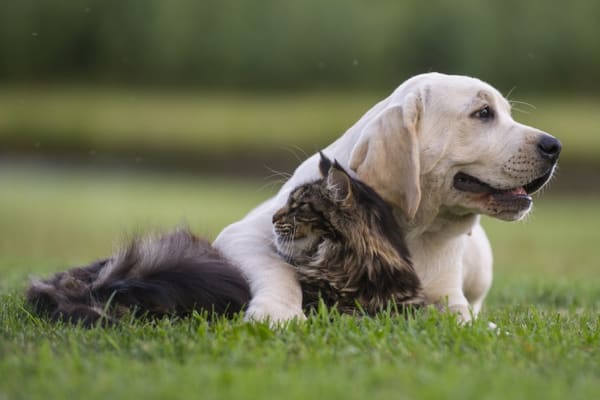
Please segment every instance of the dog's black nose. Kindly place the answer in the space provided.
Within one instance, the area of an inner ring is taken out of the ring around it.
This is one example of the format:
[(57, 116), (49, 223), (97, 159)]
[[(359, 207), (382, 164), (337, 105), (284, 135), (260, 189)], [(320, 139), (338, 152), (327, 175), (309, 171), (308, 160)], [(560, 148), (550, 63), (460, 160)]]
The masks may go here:
[(558, 158), (562, 148), (560, 141), (553, 137), (549, 135), (545, 135), (538, 141), (538, 150), (542, 158), (546, 159), (554, 163)]

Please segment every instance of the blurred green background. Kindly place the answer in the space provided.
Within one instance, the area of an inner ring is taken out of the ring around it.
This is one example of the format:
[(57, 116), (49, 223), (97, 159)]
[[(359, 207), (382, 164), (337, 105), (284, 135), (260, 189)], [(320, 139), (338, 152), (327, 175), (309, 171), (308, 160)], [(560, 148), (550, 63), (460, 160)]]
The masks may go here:
[(476, 75), (506, 90), (516, 86), (521, 89), (551, 91), (594, 91), (599, 86), (600, 50), (598, 46), (600, 4), (587, 0), (573, 0), (563, 4), (539, 0), (474, 1), (470, 0), (443, 1), (343, 0), (201, 0), (21, 0), (4, 6), (0, 18), (1, 51), (0, 72), (6, 79), (30, 82), (71, 81), (187, 88), (305, 90), (317, 87), (375, 89), (387, 91), (408, 76), (432, 69)]
[(303, 158), (334, 140), (369, 108), (411, 75), (431, 71), (471, 75), (487, 81), (514, 100), (514, 118), (556, 135), (565, 145), (558, 175), (528, 223), (518, 226), (486, 220), (496, 252), (499, 279), (516, 279), (526, 271), (535, 279), (572, 279), (594, 271), (594, 244), (599, 237), (595, 226), (599, 216), (600, 129), (600, 1), (574, 0), (567, 3), (540, 1), (482, 1), (242, 0), (22, 0), (3, 4), (0, 15), (0, 286), (7, 288), (23, 286), (27, 275), (61, 269), (67, 264), (82, 263), (110, 252), (114, 243), (132, 232), (167, 228), (183, 222), (212, 238), (223, 226), (239, 218), (275, 191), (281, 181)]
[[(445, 398), (593, 398), (600, 376), (598, 360), (600, 293), (597, 252), (600, 235), (600, 1), (484, 0), (12, 0), (0, 6), (0, 398), (132, 398), (189, 397), (218, 398), (307, 398), (306, 393), (322, 398), (387, 398), (393, 397)], [(48, 324), (31, 316), (21, 301), (29, 276), (41, 276), (105, 256), (134, 234), (188, 224), (194, 231), (213, 239), (224, 226), (235, 221), (272, 194), (302, 159), (334, 140), (375, 103), (412, 75), (430, 71), (476, 76), (492, 84), (514, 101), (514, 118), (557, 136), (564, 144), (557, 176), (536, 200), (534, 210), (524, 222), (510, 223), (482, 218), (494, 249), (495, 280), (479, 324), (468, 330), (428, 317), (416, 324), (363, 319), (325, 320), (274, 333), (262, 325), (220, 324), (210, 327), (197, 319), (85, 331)], [(489, 318), (500, 325), (497, 334), (484, 327)]]

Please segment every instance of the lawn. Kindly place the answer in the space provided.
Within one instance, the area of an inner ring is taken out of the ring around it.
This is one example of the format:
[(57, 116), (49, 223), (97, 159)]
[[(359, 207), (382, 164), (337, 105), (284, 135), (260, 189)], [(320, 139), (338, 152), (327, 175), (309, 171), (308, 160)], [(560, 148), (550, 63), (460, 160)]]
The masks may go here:
[[(21, 294), (29, 274), (44, 274), (109, 253), (117, 239), (133, 232), (166, 228), (186, 221), (195, 231), (214, 237), (222, 226), (235, 220), (272, 193), (277, 182), (218, 180), (211, 177), (86, 171), (6, 165), (0, 171), (0, 399), (105, 398), (304, 399), (308, 398), (383, 399), (395, 398), (526, 399), (595, 399), (600, 388), (600, 285), (597, 279), (597, 228), (600, 224), (600, 203), (594, 198), (547, 197), (539, 200), (534, 213), (525, 223), (511, 224), (485, 219), (496, 256), (496, 281), (482, 318), (470, 327), (458, 327), (452, 316), (430, 312), (407, 321), (384, 314), (376, 318), (342, 317), (322, 311), (307, 322), (273, 330), (262, 324), (247, 324), (240, 321), (208, 321), (199, 314), (184, 320), (131, 322), (109, 329), (90, 329), (52, 325), (29, 314), (23, 306)], [(486, 328), (490, 319), (501, 327), (497, 332)]]

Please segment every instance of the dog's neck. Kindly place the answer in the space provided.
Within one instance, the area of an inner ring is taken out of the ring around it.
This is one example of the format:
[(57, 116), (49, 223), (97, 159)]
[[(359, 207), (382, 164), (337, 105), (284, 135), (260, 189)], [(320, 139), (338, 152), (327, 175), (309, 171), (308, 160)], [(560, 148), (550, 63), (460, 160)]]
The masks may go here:
[[(395, 214), (399, 220), (401, 225), (405, 229), (407, 240), (426, 240), (427, 237), (439, 239), (443, 238), (450, 239), (466, 234), (470, 233), (474, 226), (479, 220), (479, 214), (469, 213), (464, 214), (458, 213), (442, 204), (442, 191), (440, 187), (431, 187), (435, 181), (434, 179), (422, 180), (422, 191), (429, 194), (422, 197), (419, 207), (415, 216), (412, 220), (408, 221), (401, 210), (397, 210)], [(424, 181), (430, 181), (429, 185)]]
[(395, 214), (399, 221), (401, 226), (405, 229), (407, 239), (411, 241), (416, 240), (420, 238), (433, 237), (437, 238), (444, 237), (449, 239), (470, 233), (475, 225), (479, 220), (479, 214), (471, 214), (459, 216), (448, 211), (449, 210), (438, 209), (436, 213), (425, 218), (424, 215), (428, 215), (426, 212), (422, 213), (418, 212), (414, 219), (407, 222), (402, 210), (397, 210)]

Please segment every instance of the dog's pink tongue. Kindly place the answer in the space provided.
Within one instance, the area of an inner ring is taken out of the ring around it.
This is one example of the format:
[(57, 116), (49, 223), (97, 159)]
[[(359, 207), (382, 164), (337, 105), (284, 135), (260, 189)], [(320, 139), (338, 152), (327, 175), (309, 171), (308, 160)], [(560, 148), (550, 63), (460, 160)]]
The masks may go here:
[(527, 193), (523, 186), (518, 188), (514, 189), (509, 192), (510, 194), (515, 195), (527, 195)]

